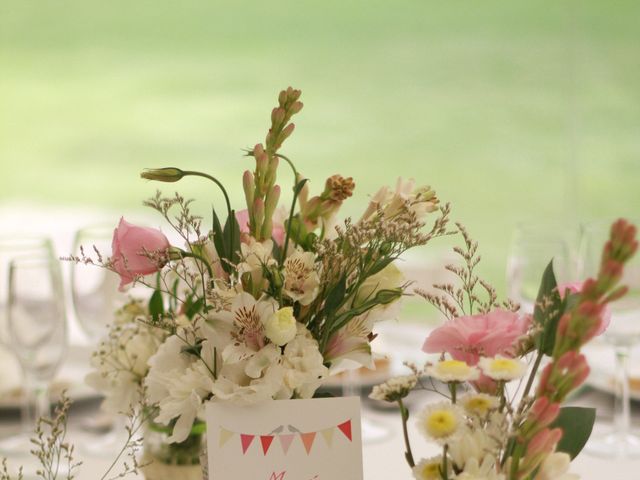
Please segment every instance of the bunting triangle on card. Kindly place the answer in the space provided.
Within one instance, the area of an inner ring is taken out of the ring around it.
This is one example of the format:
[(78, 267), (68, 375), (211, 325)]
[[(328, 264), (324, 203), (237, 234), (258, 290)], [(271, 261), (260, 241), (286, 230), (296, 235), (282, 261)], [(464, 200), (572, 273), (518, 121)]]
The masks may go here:
[(287, 454), (293, 440), (295, 436), (294, 434), (284, 434), (278, 436), (281, 446), (285, 455)]
[(301, 433), (300, 436), (306, 451), (308, 455), (310, 452), (316, 436), (316, 432), (311, 432), (309, 433)]
[(260, 439), (264, 455), (266, 456), (267, 453), (271, 445), (274, 438), (274, 436), (272, 435), (267, 435), (263, 436), (260, 436)]
[(255, 435), (240, 434), (241, 440), (242, 447), (243, 453), (245, 455), (249, 447), (253, 441), (255, 437)]
[(348, 441), (352, 441), (352, 437), (351, 420), (349, 420), (339, 425), (338, 426), (338, 427), (343, 434), (350, 440)]
[(221, 447), (225, 445), (229, 440), (229, 439), (233, 437), (234, 433), (227, 430), (221, 427), (220, 429), (219, 440), (219, 447)]
[(330, 447), (332, 446), (333, 438), (333, 436), (335, 429), (334, 427), (323, 430), (321, 432), (324, 439), (327, 445)]

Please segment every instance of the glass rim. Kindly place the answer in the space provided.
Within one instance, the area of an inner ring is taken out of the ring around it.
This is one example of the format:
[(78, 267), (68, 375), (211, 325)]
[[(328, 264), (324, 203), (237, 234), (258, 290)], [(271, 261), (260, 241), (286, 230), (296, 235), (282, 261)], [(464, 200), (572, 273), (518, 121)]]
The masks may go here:
[(31, 248), (46, 247), (53, 250), (53, 242), (50, 236), (46, 235), (30, 234), (23, 235), (11, 234), (0, 234), (0, 251), (13, 250), (27, 250)]
[(21, 266), (38, 266), (47, 264), (52, 265), (60, 265), (60, 260), (52, 256), (44, 255), (33, 255), (21, 254), (11, 258), (9, 261), (9, 265), (10, 269), (14, 269), (16, 265)]

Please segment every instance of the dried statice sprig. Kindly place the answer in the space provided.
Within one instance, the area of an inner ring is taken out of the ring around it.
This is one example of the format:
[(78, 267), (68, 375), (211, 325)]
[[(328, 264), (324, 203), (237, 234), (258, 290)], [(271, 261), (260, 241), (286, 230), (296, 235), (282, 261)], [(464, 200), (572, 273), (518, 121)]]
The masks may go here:
[(21, 466), (18, 471), (17, 476), (11, 476), (7, 462), (7, 458), (2, 458), (2, 462), (0, 472), (0, 480), (24, 480), (23, 472), (23, 468)]
[(452, 249), (458, 254), (463, 261), (461, 265), (448, 264), (444, 268), (455, 275), (459, 279), (458, 286), (450, 283), (434, 284), (433, 288), (439, 293), (433, 293), (420, 289), (416, 289), (415, 293), (422, 297), (443, 314), (449, 320), (462, 316), (477, 313), (487, 313), (493, 309), (501, 307), (511, 311), (516, 311), (521, 307), (510, 300), (499, 302), (496, 290), (492, 285), (478, 276), (474, 271), (481, 260), (481, 256), (477, 253), (479, 244), (471, 238), (466, 228), (457, 221), (456, 226), (464, 241), (464, 247), (457, 246)]
[(41, 467), (36, 471), (36, 475), (44, 480), (58, 480), (62, 468), (65, 479), (72, 480), (75, 476), (75, 472), (82, 463), (74, 461), (74, 446), (66, 441), (68, 412), (71, 405), (70, 399), (66, 395), (63, 391), (61, 401), (56, 407), (52, 418), (40, 417), (37, 422), (35, 436), (31, 441), (35, 448), (30, 453), (37, 458)]

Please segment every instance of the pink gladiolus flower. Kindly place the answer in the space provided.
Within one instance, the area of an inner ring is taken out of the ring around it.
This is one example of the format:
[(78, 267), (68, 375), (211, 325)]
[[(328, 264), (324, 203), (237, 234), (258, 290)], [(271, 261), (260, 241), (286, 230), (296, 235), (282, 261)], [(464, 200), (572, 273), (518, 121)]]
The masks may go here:
[(527, 332), (531, 320), (531, 316), (521, 316), (513, 312), (498, 309), (485, 314), (460, 317), (447, 322), (433, 331), (426, 340), (422, 349), (428, 353), (441, 353), (445, 352), (455, 359), (464, 361), (470, 365), (476, 365), (481, 357), (494, 357), (499, 354), (512, 357), (518, 338)]
[(132, 225), (121, 218), (118, 226), (114, 231), (112, 243), (112, 262), (114, 270), (119, 274), (121, 282), (119, 287), (122, 291), (126, 285), (133, 282), (137, 275), (147, 275), (158, 271), (164, 265), (148, 256), (152, 254), (165, 254), (170, 247), (170, 243), (166, 237), (160, 230)]
[(554, 421), (557, 417), (559, 413), (560, 407), (560, 403), (551, 403), (547, 397), (540, 397), (533, 404), (530, 411), (530, 417), (537, 423), (539, 427), (545, 427)]
[[(581, 293), (584, 290), (586, 282), (574, 282), (557, 285), (557, 288), (561, 299), (563, 299), (567, 292), (567, 291), (571, 294)], [(608, 328), (611, 320), (611, 312), (609, 308), (605, 307), (603, 311), (601, 316), (601, 320), (598, 328), (595, 333), (595, 337), (601, 334)]]

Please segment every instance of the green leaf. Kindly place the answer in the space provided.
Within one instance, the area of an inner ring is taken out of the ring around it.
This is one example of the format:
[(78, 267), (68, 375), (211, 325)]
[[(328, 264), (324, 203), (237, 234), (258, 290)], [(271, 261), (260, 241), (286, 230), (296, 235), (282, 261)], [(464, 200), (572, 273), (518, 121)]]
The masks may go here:
[[(556, 333), (559, 321), (564, 311), (562, 302), (557, 288), (557, 283), (553, 269), (553, 260), (547, 266), (544, 272), (537, 297), (533, 315), (534, 322), (542, 327), (542, 331), (538, 339), (538, 350), (547, 355), (551, 355), (554, 349)], [(545, 304), (545, 308), (541, 307)]]
[(568, 453), (572, 460), (578, 455), (585, 445), (591, 434), (596, 416), (596, 409), (584, 407), (562, 407), (556, 420), (552, 423), (551, 428), (561, 428), (563, 431), (563, 435), (557, 447), (557, 451)]
[[(216, 251), (218, 255), (221, 259), (226, 259), (226, 252), (224, 239), (221, 224), (219, 218), (216, 213), (214, 208), (212, 206), (212, 226), (213, 238), (212, 238)], [(223, 269), (229, 274), (231, 267), (228, 263), (223, 261), (222, 264)]]
[(394, 261), (396, 259), (393, 257), (386, 257), (388, 258), (383, 258), (377, 261), (372, 267), (368, 273), (368, 276), (372, 276), (381, 271)]
[(185, 303), (185, 314), (191, 321), (195, 315), (201, 310), (204, 304), (204, 298), (198, 298), (194, 303), (190, 297), (188, 303)]
[(344, 275), (333, 287), (329, 292), (326, 299), (325, 304), (325, 313), (327, 318), (331, 318), (333, 314), (338, 308), (344, 298), (346, 289), (346, 278)]
[(240, 240), (240, 228), (234, 210), (232, 210), (225, 223), (223, 234), (225, 246), (225, 255), (224, 257), (235, 265), (239, 262)]
[(160, 318), (164, 313), (164, 307), (163, 298), (160, 290), (155, 290), (151, 296), (149, 302), (148, 308), (154, 322), (159, 322)]

